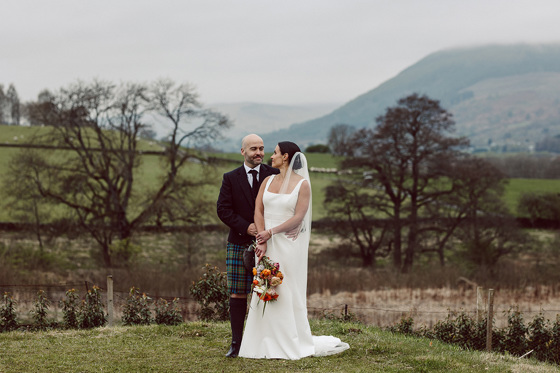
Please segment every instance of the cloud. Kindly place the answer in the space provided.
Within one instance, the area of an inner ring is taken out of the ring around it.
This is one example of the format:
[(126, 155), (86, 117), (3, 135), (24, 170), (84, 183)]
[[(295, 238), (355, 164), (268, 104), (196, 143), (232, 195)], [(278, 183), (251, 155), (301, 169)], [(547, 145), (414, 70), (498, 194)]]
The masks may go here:
[(560, 34), (560, 23), (553, 17), (560, 12), (560, 3), (554, 0), (473, 1), (461, 2), (442, 0), (415, 1), (327, 0), (306, 1), (218, 0), (163, 1), (159, 2), (131, 0), (84, 2), (60, 0), (55, 2), (33, 1), (9, 1), (4, 3), (0, 45), (0, 84), (14, 83), (23, 100), (33, 99), (42, 88), (56, 89), (79, 79), (94, 79), (149, 81), (163, 76), (179, 81), (189, 81), (197, 86), (204, 103), (249, 101), (288, 104), (319, 102), (345, 102), (375, 87), (425, 56), (440, 49), (471, 44), (533, 42), (551, 42)]

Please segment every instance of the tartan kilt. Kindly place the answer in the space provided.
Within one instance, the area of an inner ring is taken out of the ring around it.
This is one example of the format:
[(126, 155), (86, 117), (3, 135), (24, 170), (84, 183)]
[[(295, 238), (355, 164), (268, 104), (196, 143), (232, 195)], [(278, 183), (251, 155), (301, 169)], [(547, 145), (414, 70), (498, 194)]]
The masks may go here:
[(251, 291), (251, 287), (253, 276), (249, 271), (247, 271), (243, 264), (243, 252), (251, 243), (239, 245), (228, 242), (227, 247), (226, 265), (227, 271), (227, 286), (230, 294), (249, 294)]

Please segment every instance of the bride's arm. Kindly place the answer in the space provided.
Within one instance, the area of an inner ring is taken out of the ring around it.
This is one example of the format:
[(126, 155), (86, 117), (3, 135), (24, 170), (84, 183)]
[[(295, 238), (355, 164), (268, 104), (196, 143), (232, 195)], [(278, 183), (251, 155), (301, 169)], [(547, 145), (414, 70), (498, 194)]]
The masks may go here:
[[(309, 203), (311, 194), (309, 183), (305, 180), (299, 189), (298, 200), (296, 204), (294, 216), (281, 224), (265, 231), (263, 223), (263, 229), (260, 229), (257, 225), (257, 231), (259, 232), (256, 237), (258, 242), (265, 242), (272, 237), (272, 235), (280, 233), (287, 232), (299, 227), (305, 216), (309, 207)], [(256, 220), (257, 210), (255, 210), (255, 222)], [(263, 210), (264, 212), (264, 205)]]
[(265, 230), (264, 215), (264, 208), (263, 197), (265, 188), (270, 176), (264, 179), (260, 186), (258, 194), (255, 201), (254, 222), (258, 232)]
[[(266, 185), (270, 176), (265, 178), (261, 184), (255, 203), (254, 221), (258, 232), (264, 231), (265, 227), (264, 218), (264, 211), (263, 196)], [(255, 250), (256, 255), (258, 256), (259, 260), (265, 255), (267, 247), (266, 242), (267, 240), (263, 241), (257, 237), (257, 242), (258, 244)]]

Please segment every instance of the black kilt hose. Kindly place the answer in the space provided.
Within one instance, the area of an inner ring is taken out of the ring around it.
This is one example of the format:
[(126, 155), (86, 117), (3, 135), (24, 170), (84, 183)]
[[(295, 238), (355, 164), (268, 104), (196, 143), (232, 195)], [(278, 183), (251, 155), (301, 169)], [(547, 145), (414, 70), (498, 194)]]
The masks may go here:
[(251, 243), (238, 245), (228, 242), (227, 247), (226, 265), (227, 269), (227, 286), (230, 294), (249, 294), (251, 290), (251, 286), (253, 278), (253, 274), (251, 272), (247, 271), (243, 264), (243, 252)]

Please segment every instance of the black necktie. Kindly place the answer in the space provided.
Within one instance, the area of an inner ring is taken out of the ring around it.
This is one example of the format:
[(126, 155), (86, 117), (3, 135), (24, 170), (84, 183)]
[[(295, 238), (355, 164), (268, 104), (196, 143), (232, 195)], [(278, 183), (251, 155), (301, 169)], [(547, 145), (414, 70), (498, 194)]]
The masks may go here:
[(258, 183), (257, 179), (258, 171), (254, 170), (250, 170), (249, 173), (251, 173), (253, 177), (252, 186), (252, 190), (253, 196), (257, 197), (256, 196), (258, 193)]

